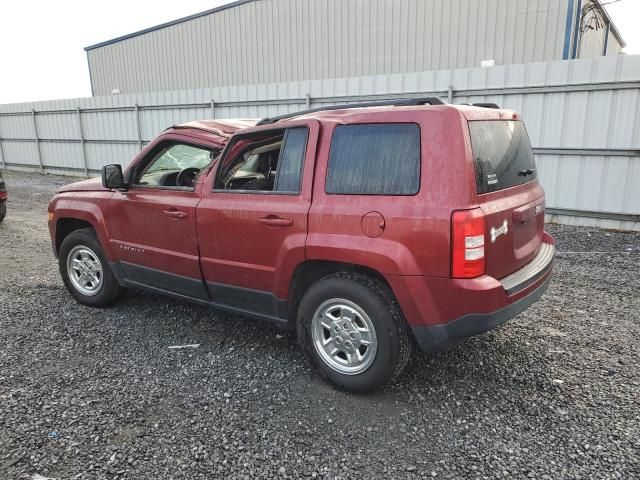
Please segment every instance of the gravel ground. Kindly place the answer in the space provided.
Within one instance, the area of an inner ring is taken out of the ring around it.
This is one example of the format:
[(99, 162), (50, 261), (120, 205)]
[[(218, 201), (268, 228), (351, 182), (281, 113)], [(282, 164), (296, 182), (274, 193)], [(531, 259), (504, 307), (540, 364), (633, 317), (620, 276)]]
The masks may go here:
[[(359, 396), (343, 393), (320, 381), (304, 359), (293, 335), (265, 323), (181, 303), (147, 293), (131, 292), (114, 308), (102, 310), (79, 306), (64, 289), (52, 254), (46, 224), (46, 203), (57, 187), (71, 180), (62, 177), (6, 172), (10, 196), (7, 216), (0, 229), (0, 478), (128, 478), (133, 479), (216, 478), (640, 478), (640, 275), (640, 235), (584, 228), (548, 226), (559, 246), (554, 281), (541, 301), (497, 331), (476, 337), (443, 354), (416, 356), (399, 382), (378, 394)], [(195, 349), (168, 349), (182, 344), (201, 344)]]

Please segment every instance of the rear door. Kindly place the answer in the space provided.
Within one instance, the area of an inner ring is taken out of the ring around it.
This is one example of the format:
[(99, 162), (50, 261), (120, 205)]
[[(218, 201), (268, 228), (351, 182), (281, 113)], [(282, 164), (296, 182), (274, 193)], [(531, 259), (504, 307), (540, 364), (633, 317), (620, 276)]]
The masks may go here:
[(272, 316), (282, 317), (285, 313), (278, 310), (282, 304), (276, 300), (285, 298), (290, 274), (297, 264), (304, 260), (316, 143), (319, 129), (316, 121), (298, 122), (285, 128), (279, 126), (236, 135), (231, 140), (216, 172), (213, 187), (207, 191), (197, 209), (197, 230), (203, 275), (214, 302)]
[(523, 123), (518, 120), (473, 120), (468, 122), (471, 140), (476, 181), (477, 200), (485, 215), (486, 225), (485, 251), (486, 265), (486, 273), (496, 278), (502, 278), (524, 266), (536, 255), (541, 243), (544, 229), (544, 192), (537, 179), (537, 171), (530, 141)]

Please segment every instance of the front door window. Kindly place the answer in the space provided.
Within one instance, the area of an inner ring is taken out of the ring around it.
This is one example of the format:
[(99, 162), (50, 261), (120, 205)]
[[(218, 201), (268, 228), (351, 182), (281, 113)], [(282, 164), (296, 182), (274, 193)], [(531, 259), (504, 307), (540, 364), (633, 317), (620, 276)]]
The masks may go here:
[(161, 146), (151, 154), (151, 158), (134, 179), (134, 185), (150, 187), (175, 188), (193, 188), (197, 177), (202, 170), (210, 164), (212, 160), (219, 152), (184, 144), (175, 143)]

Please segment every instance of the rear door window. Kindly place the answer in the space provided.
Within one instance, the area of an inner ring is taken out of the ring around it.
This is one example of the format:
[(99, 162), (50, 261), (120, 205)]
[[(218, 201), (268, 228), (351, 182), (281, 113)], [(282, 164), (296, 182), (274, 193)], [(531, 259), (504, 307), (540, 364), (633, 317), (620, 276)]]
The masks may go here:
[(303, 169), (309, 131), (308, 127), (294, 127), (286, 130), (280, 129), (263, 131), (234, 137), (228, 151), (227, 158), (223, 159), (215, 185), (216, 190), (238, 191), (277, 192), (290, 194), (300, 193)]
[(537, 178), (535, 161), (529, 138), (523, 123), (519, 121), (513, 121), (492, 120), (490, 121), (469, 121), (469, 127), (475, 166), (477, 193), (482, 194), (504, 189), (529, 182)]
[(282, 192), (300, 192), (302, 171), (305, 155), (307, 145), (308, 129), (303, 127), (292, 128), (287, 130), (284, 139), (284, 146), (281, 151), (277, 171), (275, 190)]
[(399, 195), (412, 195), (418, 192), (420, 184), (420, 130), (418, 124), (408, 123), (389, 123), (385, 124), (358, 124), (337, 126), (334, 131), (331, 144), (325, 190), (330, 194)]

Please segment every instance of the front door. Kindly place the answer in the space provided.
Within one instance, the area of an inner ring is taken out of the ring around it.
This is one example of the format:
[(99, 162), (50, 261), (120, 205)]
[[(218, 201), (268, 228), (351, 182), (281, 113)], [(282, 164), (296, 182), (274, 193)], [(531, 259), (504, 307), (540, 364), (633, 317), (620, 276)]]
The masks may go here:
[(209, 298), (200, 273), (196, 228), (196, 207), (200, 200), (200, 195), (194, 184), (195, 175), (211, 161), (211, 151), (204, 147), (173, 139), (160, 140), (141, 161), (134, 166), (131, 176), (131, 188), (123, 192), (117, 192), (111, 197), (106, 213), (106, 222), (113, 251), (116, 252), (120, 270), (128, 283), (144, 285), (194, 298)]
[(311, 200), (311, 186), (318, 130), (317, 123), (308, 121), (292, 124), (287, 128), (260, 129), (234, 136), (229, 145), (216, 173), (212, 188), (207, 189), (197, 210), (197, 228), (202, 271), (213, 301), (220, 304), (250, 311), (272, 317), (286, 318), (286, 293), (291, 272), (305, 257), (304, 251), (307, 232), (307, 217)]

